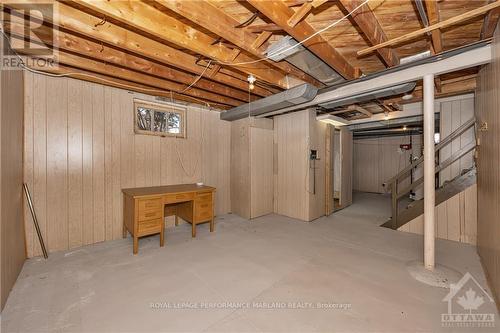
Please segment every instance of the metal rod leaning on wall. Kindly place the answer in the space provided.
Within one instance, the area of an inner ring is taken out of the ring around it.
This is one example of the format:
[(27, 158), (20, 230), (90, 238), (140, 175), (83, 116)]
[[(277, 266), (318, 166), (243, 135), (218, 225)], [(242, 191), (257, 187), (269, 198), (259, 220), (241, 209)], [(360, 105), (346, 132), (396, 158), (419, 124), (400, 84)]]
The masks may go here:
[(30, 193), (28, 187), (26, 183), (23, 183), (23, 187), (26, 197), (31, 213), (33, 221), (38, 237), (43, 254), (44, 258), (47, 259), (48, 257), (47, 251), (45, 245), (40, 229), (36, 215), (32, 201)]

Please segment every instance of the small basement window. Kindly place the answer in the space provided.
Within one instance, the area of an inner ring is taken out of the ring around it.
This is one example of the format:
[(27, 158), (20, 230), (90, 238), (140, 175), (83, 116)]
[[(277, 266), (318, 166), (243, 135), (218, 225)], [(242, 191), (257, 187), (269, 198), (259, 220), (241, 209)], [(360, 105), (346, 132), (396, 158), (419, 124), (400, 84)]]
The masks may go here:
[(174, 106), (139, 100), (134, 100), (135, 124), (135, 132), (139, 134), (162, 136), (171, 136), (185, 138), (186, 136), (186, 109), (180, 106)]

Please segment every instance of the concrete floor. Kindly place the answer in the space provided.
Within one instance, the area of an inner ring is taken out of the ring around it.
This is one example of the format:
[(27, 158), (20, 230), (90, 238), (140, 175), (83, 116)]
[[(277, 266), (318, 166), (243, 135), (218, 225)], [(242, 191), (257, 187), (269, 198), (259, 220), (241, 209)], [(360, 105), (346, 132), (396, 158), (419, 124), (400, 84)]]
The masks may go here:
[[(197, 239), (191, 239), (188, 224), (167, 230), (165, 248), (159, 248), (157, 236), (141, 239), (139, 255), (132, 255), (132, 239), (112, 241), (65, 252), (52, 254), (47, 261), (36, 258), (27, 261), (2, 314), (2, 332), (272, 332), (426, 332), (451, 331), (441, 327), (441, 313), (446, 313), (447, 305), (442, 300), (449, 290), (430, 287), (414, 280), (407, 271), (406, 263), (421, 258), (422, 236), (377, 227), (389, 216), (390, 205), (386, 196), (357, 193), (353, 206), (308, 224), (275, 214), (248, 221), (232, 215), (218, 217), (216, 232), (210, 235), (207, 224), (200, 226)], [(463, 273), (469, 272), (487, 289), (484, 275), (474, 247), (440, 239), (437, 243), (437, 261)], [(496, 331), (500, 325), (496, 311), (491, 303), (481, 310), (496, 313)], [(320, 302), (330, 308), (312, 308)], [(480, 332), (495, 331), (482, 328)]]

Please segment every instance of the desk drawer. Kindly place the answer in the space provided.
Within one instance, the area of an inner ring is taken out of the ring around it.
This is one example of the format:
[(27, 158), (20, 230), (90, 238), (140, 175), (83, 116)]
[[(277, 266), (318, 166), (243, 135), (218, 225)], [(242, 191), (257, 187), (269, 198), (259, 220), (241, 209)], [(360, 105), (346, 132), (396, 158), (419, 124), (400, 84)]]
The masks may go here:
[(195, 193), (179, 193), (175, 194), (169, 194), (165, 196), (165, 203), (169, 204), (172, 203), (188, 201), (193, 200), (195, 196)]
[(197, 193), (196, 198), (196, 202), (203, 203), (211, 203), (212, 201), (212, 192), (206, 192), (202, 193)]
[(156, 219), (161, 219), (163, 216), (163, 212), (161, 208), (157, 210), (142, 210), (142, 212), (139, 208), (138, 216), (138, 220), (140, 221), (144, 221)]
[(138, 237), (157, 233), (161, 232), (161, 228), (163, 227), (163, 219), (159, 219), (146, 221), (140, 221), (138, 224)]
[(163, 206), (163, 202), (162, 198), (156, 198), (152, 199), (139, 199), (138, 202), (138, 208), (140, 212), (143, 211), (157, 210), (161, 210), (162, 206)]
[(195, 211), (196, 219), (195, 217), (196, 222), (200, 222), (207, 221), (212, 219), (212, 208), (210, 205), (210, 208), (206, 208), (198, 209)]

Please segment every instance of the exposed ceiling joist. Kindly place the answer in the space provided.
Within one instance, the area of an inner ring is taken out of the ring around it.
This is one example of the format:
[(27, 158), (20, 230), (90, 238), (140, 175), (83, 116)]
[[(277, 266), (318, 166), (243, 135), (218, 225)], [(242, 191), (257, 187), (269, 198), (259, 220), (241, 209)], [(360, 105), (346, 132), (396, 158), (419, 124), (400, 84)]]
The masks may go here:
[[(176, 0), (156, 0), (157, 3), (182, 16), (204, 28), (214, 33), (233, 44), (239, 48), (255, 56), (260, 59), (265, 58), (262, 52), (258, 49), (271, 35), (266, 34), (254, 45), (259, 37), (244, 29), (235, 27), (240, 23), (238, 21), (213, 5), (209, 2)], [(271, 60), (266, 60), (265, 62), (285, 73), (289, 74), (306, 82), (318, 86), (322, 86), (322, 83), (286, 62), (274, 62)]]
[[(419, 9), (418, 13), (422, 22), (427, 26), (434, 24), (439, 23), (440, 20), (438, 3), (437, 0), (420, 0), (415, 3)], [(431, 32), (430, 50), (433, 55), (443, 52), (443, 42), (441, 30), (438, 29)], [(442, 88), (441, 80), (437, 75), (434, 80), (436, 92), (440, 93)]]
[(412, 32), (404, 35), (365, 49), (357, 52), (358, 56), (366, 55), (375, 51), (382, 48), (391, 46), (419, 38), (426, 34), (426, 33), (431, 32), (437, 29), (441, 29), (458, 24), (467, 20), (484, 14), (496, 8), (500, 7), (500, 0), (497, 1), (456, 16), (446, 20)]
[[(316, 31), (310, 24), (303, 20), (294, 27), (288, 26), (288, 20), (294, 15), (294, 10), (288, 7), (285, 3), (280, 0), (258, 1), (260, 0), (248, 0), (250, 4), (268, 18), (287, 32), (291, 36), (299, 42), (313, 35)], [(319, 34), (309, 40), (303, 45), (335, 70), (346, 79), (352, 79), (356, 77), (356, 69), (333, 47)]]
[(219, 44), (215, 45), (210, 45), (213, 41), (212, 37), (188, 25), (173, 17), (169, 16), (141, 1), (103, 1), (81, 0), (76, 5), (90, 11), (104, 16), (125, 26), (142, 32), (164, 41), (171, 43), (214, 60), (224, 65), (231, 63), (248, 63), (243, 66), (238, 66), (237, 69), (248, 74), (252, 74), (264, 81), (270, 84), (278, 86), (284, 89), (288, 88), (286, 75), (272, 68), (264, 63), (249, 63), (255, 61), (256, 57), (250, 57), (243, 53), (238, 52), (236, 57), (232, 57), (233, 51), (225, 46)]
[(490, 38), (492, 37), (498, 24), (500, 16), (500, 8), (496, 8), (488, 13), (485, 17), (483, 23), (481, 33), (481, 39), (485, 39)]
[(278, 32), (283, 31), (283, 28), (274, 23), (265, 23), (263, 24), (258, 24), (252, 25), (245, 27), (246, 30), (253, 33), (259, 33), (265, 31), (274, 32)]
[[(425, 5), (430, 25), (436, 24), (440, 22), (440, 18), (438, 4), (437, 0), (425, 0)], [(441, 30), (437, 29), (431, 32), (432, 46), (435, 54), (441, 53), (443, 50), (443, 42)]]
[(306, 17), (313, 9), (318, 7), (327, 2), (329, 0), (310, 0), (308, 1), (303, 3), (299, 9), (289, 18), (287, 22), (289, 26), (293, 28), (296, 25)]
[[(197, 100), (202, 103), (209, 103), (224, 104), (230, 106), (237, 106), (242, 104), (242, 102), (231, 98), (208, 92), (195, 88), (185, 91), (185, 85), (133, 71), (128, 69), (105, 63), (84, 57), (61, 50), (58, 51), (54, 58), (58, 65), (62, 65), (108, 76), (122, 80), (156, 88), (156, 90), (163, 91), (167, 94), (171, 92), (186, 96), (191, 96), (193, 100)], [(36, 57), (36, 51), (30, 52), (29, 49), (21, 55)], [(13, 38), (17, 38), (24, 39), (24, 36), (20, 36), (12, 35)]]
[[(197, 58), (193, 56), (148, 38), (141, 35), (108, 22), (101, 25), (97, 24), (102, 20), (61, 3), (51, 0), (44, 0), (44, 3), (49, 3), (58, 6), (58, 13), (50, 23), (54, 24), (55, 26), (100, 42), (112, 45), (128, 53), (134, 53), (139, 55), (180, 69), (194, 74), (201, 75), (205, 67), (197, 65)], [(249, 90), (247, 82), (229, 75), (218, 72), (211, 79), (225, 85), (245, 91)], [(252, 93), (261, 96), (267, 96), (272, 93), (257, 86)], [(14, 9), (17, 3), (21, 4), (25, 2), (18, 0), (13, 0), (4, 5)], [(46, 19), (51, 18), (51, 13), (42, 13)], [(37, 17), (38, 11), (31, 11), (32, 17)], [(44, 11), (44, 7), (40, 7), (40, 11)]]
[[(172, 68), (148, 61), (143, 58), (112, 48), (103, 45), (63, 31), (53, 30), (47, 26), (43, 25), (37, 28), (36, 38), (48, 45), (52, 46), (56, 45), (59, 49), (77, 54), (81, 56), (131, 69), (140, 72), (182, 84), (186, 87), (194, 82), (197, 77)], [(191, 89), (202, 89), (210, 93), (214, 93), (242, 101), (248, 102), (248, 93), (225, 86), (206, 79), (201, 78)], [(9, 32), (18, 36), (24, 36), (24, 31), (25, 22), (23, 18), (12, 15), (8, 24)], [(257, 96), (252, 96), (252, 101)]]
[(139, 73), (134, 71), (109, 64), (104, 64), (101, 62), (85, 58), (72, 54), (61, 51), (57, 54), (57, 59), (59, 63), (73, 67), (91, 71), (97, 73), (144, 85), (148, 85), (162, 90), (175, 92), (204, 100), (232, 106), (237, 106), (243, 103), (240, 101), (213, 93), (206, 92), (196, 88), (192, 88), (183, 93), (185, 86), (177, 83), (162, 79)]
[(370, 117), (374, 114), (368, 110), (364, 108), (359, 105), (352, 105), (347, 108), (347, 111), (356, 111), (368, 117)]
[(261, 47), (272, 35), (272, 32), (266, 31), (264, 31), (259, 34), (259, 35), (254, 41), (251, 46), (253, 47), (251, 48), (257, 49)]
[[(388, 39), (383, 29), (375, 15), (368, 4), (364, 4), (351, 16), (353, 20), (372, 45), (376, 45), (387, 41)], [(395, 66), (399, 64), (399, 58), (396, 52), (390, 48), (382, 48), (377, 50), (385, 65), (389, 67)], [(364, 2), (360, 0), (340, 0), (340, 3), (348, 13), (352, 11)]]

